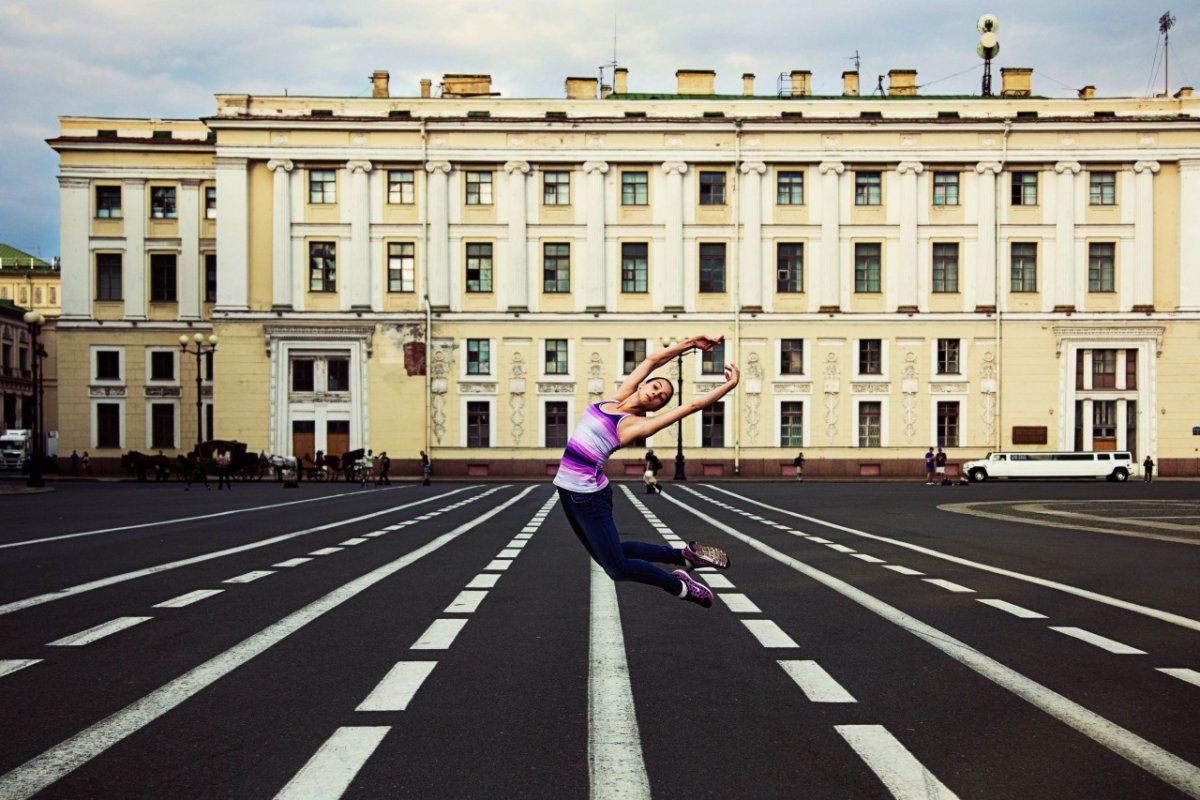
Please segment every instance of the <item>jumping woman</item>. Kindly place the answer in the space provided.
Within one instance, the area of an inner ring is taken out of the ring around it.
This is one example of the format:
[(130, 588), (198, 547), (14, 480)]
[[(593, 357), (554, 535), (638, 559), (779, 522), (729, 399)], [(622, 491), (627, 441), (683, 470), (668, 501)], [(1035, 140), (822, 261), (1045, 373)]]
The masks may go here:
[[(612, 490), (603, 469), (613, 451), (646, 437), (719, 400), (739, 383), (739, 369), (731, 363), (724, 366), (725, 384), (689, 403), (648, 418), (645, 413), (665, 408), (675, 392), (672, 383), (664, 377), (651, 377), (653, 371), (692, 349), (707, 350), (723, 341), (721, 336), (696, 336), (677, 343), (648, 357), (631, 373), (612, 398), (589, 406), (569, 439), (554, 482), (571, 527), (593, 559), (614, 581), (629, 580), (656, 586), (677, 597), (710, 608), (714, 597), (710, 589), (688, 576), (688, 571), (696, 567), (729, 568), (729, 559), (723, 550), (691, 542), (683, 549), (632, 541), (621, 542), (613, 518)], [(649, 562), (664, 563), (681, 567), (669, 573)]]

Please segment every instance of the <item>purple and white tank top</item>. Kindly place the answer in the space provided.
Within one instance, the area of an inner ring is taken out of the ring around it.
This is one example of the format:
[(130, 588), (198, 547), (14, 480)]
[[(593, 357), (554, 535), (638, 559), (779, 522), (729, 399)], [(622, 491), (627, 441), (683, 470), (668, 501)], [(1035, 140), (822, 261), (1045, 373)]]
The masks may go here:
[(605, 463), (611, 454), (621, 447), (617, 426), (621, 419), (630, 415), (623, 413), (609, 414), (599, 408), (603, 403), (589, 405), (569, 439), (557, 473), (553, 482), (555, 486), (579, 493), (591, 493), (603, 489), (609, 482), (604, 472)]

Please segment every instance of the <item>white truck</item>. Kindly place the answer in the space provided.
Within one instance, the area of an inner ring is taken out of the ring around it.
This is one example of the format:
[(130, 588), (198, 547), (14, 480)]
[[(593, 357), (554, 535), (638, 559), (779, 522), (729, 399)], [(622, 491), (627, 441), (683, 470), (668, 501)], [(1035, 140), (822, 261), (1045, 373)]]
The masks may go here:
[(27, 429), (11, 429), (0, 435), (0, 459), (3, 469), (12, 470), (18, 470), (22, 468), (27, 455), (31, 454), (33, 444), (31, 431)]

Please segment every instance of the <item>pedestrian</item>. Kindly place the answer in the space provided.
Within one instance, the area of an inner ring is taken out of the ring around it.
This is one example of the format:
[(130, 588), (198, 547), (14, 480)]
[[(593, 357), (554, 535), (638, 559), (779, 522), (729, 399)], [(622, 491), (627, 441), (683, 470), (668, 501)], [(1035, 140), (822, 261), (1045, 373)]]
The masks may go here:
[(1148, 453), (1142, 465), (1144, 470), (1144, 482), (1152, 482), (1152, 479), (1155, 462)]
[(933, 446), (930, 446), (925, 456), (925, 481), (927, 485), (932, 485), (934, 482), (934, 468), (935, 456)]
[[(731, 362), (724, 366), (725, 383), (686, 404), (647, 418), (647, 412), (664, 410), (675, 391), (669, 379), (652, 376), (653, 371), (692, 349), (707, 350), (721, 343), (724, 337), (701, 335), (679, 341), (648, 357), (630, 374), (611, 398), (588, 406), (568, 442), (554, 481), (567, 521), (593, 560), (615, 581), (629, 580), (650, 585), (706, 608), (713, 604), (713, 592), (687, 574), (694, 567), (729, 568), (729, 557), (720, 549), (691, 542), (681, 549), (634, 541), (621, 542), (613, 517), (612, 488), (604, 472), (605, 463), (614, 451), (676, 423), (685, 417), (717, 402), (739, 384), (739, 369)], [(669, 573), (649, 562), (671, 564), (679, 568)]]
[(427, 455), (425, 451), (421, 450), (420, 455), (422, 463), (423, 485), (427, 486), (431, 485), (431, 464), (429, 456)]
[(232, 489), (232, 484), (230, 478), (231, 456), (228, 451), (217, 453), (216, 460), (218, 479), (218, 491), (226, 487)]
[(793, 461), (793, 465), (795, 470), (795, 480), (801, 482), (803, 481), (803, 476), (805, 460), (803, 452), (799, 452), (797, 456)]
[(155, 478), (156, 482), (164, 482), (168, 480), (169, 474), (169, 461), (160, 448), (154, 461), (155, 473)]
[(652, 449), (649, 449), (644, 457), (645, 463), (645, 469), (643, 475), (643, 479), (646, 486), (646, 493), (649, 494), (661, 493), (662, 490), (657, 481), (657, 473), (662, 467), (662, 463), (657, 457)]
[(81, 461), (82, 461), (82, 470), (85, 477), (90, 474), (90, 457), (88, 451), (84, 451)]
[(70, 474), (77, 477), (80, 473), (80, 459), (77, 450), (73, 450), (69, 458), (70, 464)]
[(183, 466), (183, 470), (186, 482), (185, 491), (190, 491), (191, 484), (195, 481), (202, 482), (206, 490), (211, 490), (206, 474), (200, 462), (199, 455), (197, 451), (192, 451), (188, 456), (180, 455), (178, 457)]
[(935, 463), (936, 483), (948, 486), (949, 482), (946, 476), (946, 469), (947, 455), (940, 446), (935, 457)]
[(375, 479), (374, 472), (374, 458), (370, 449), (368, 449), (362, 460), (362, 486), (366, 484), (369, 479), (374, 486)]
[(386, 450), (380, 453), (379, 462), (379, 482), (385, 485), (390, 485), (389, 473), (391, 460), (388, 456)]

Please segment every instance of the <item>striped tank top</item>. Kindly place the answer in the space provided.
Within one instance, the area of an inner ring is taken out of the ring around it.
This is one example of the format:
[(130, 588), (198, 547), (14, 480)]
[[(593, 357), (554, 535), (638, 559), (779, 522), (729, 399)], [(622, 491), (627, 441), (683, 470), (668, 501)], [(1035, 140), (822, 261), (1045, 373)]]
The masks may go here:
[(557, 473), (553, 482), (555, 486), (579, 493), (591, 493), (603, 489), (609, 482), (604, 472), (605, 463), (611, 454), (621, 446), (617, 430), (619, 421), (630, 414), (609, 414), (600, 409), (601, 403), (589, 405), (568, 442)]

